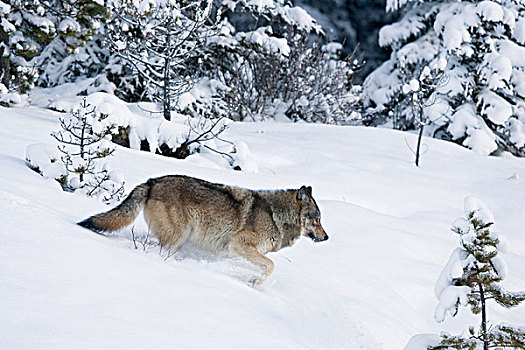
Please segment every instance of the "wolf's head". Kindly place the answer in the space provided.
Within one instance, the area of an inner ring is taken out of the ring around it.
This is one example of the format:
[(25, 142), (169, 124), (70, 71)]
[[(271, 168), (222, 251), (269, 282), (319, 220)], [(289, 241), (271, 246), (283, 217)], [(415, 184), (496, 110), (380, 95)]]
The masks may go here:
[(327, 241), (328, 237), (321, 224), (321, 216), (320, 211), (315, 201), (312, 196), (312, 188), (309, 186), (302, 186), (297, 193), (297, 199), (300, 204), (300, 212), (301, 234), (310, 238), (315, 242)]

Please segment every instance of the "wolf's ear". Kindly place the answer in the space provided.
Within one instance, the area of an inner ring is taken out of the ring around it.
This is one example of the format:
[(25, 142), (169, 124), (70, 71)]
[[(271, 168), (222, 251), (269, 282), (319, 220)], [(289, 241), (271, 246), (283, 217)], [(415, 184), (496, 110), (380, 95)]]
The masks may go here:
[(297, 200), (301, 202), (307, 203), (309, 198), (311, 195), (311, 190), (312, 190), (310, 186), (306, 187), (307, 186), (302, 186), (298, 191), (297, 196)]
[(312, 196), (312, 188), (311, 186), (307, 186), (306, 189), (307, 192), (309, 196)]

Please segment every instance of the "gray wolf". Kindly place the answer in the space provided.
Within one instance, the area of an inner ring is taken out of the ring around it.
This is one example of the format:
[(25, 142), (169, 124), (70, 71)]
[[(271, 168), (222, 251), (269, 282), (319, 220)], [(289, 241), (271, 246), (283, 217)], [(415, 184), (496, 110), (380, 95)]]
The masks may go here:
[(97, 232), (105, 232), (115, 231), (130, 225), (142, 209), (149, 228), (160, 244), (175, 250), (188, 241), (204, 250), (214, 253), (227, 251), (241, 257), (262, 268), (262, 275), (257, 282), (261, 283), (274, 271), (274, 263), (264, 255), (292, 245), (300, 236), (306, 236), (317, 242), (329, 239), (321, 224), (321, 213), (312, 195), (312, 187), (303, 186), (299, 189), (277, 190), (253, 190), (213, 183), (186, 176), (173, 175), (150, 179), (135, 188), (121, 204), (107, 212), (95, 215), (77, 224)]

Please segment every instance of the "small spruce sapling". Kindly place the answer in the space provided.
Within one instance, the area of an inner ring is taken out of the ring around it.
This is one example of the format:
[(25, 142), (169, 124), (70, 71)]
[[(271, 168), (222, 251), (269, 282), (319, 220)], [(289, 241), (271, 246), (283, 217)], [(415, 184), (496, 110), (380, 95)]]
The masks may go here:
[[(422, 69), (418, 79), (412, 79), (402, 86), (402, 92), (410, 98), (414, 123), (418, 131), (418, 139), (415, 154), (415, 165), (419, 166), (421, 150), (421, 142), (425, 126), (430, 124), (431, 122), (435, 123), (436, 121), (430, 119), (425, 112), (425, 108), (429, 107), (435, 102), (436, 98), (435, 92), (438, 87), (443, 84), (445, 78), (444, 74), (447, 62), (443, 57), (431, 66), (433, 67), (426, 66)], [(404, 76), (408, 76), (404, 61), (400, 61), (400, 70)]]
[(459, 218), (453, 223), (452, 231), (458, 234), (460, 238), (460, 247), (454, 250), (435, 287), (435, 293), (439, 300), (435, 313), (435, 317), (438, 322), (442, 322), (445, 318), (447, 312), (455, 317), (460, 305), (465, 306), (469, 305), (475, 315), (481, 314), (481, 322), (479, 328), (470, 327), (468, 336), (458, 336), (442, 335), (441, 343), (428, 349), (481, 349), (485, 350), (496, 347), (503, 347), (507, 349), (525, 349), (525, 328), (516, 327), (503, 323), (491, 327), (487, 318), (487, 301), (492, 300), (506, 308), (515, 307), (525, 299), (525, 292), (510, 292), (502, 288), (499, 284), (506, 275), (507, 266), (499, 254), (507, 250), (508, 242), (504, 236), (494, 234), (492, 226), (494, 222), (493, 216), (484, 203), (475, 197), (470, 196), (465, 199), (465, 210), (466, 218)]
[(62, 154), (61, 158), (68, 172), (67, 183), (63, 186), (65, 190), (82, 192), (88, 196), (99, 198), (108, 204), (121, 198), (124, 192), (124, 181), (121, 173), (109, 170), (106, 158), (114, 153), (115, 147), (109, 142), (114, 125), (107, 121), (108, 116), (98, 112), (84, 98), (79, 109), (72, 112), (68, 117), (60, 118), (61, 130), (51, 134), (60, 144), (58, 148)]

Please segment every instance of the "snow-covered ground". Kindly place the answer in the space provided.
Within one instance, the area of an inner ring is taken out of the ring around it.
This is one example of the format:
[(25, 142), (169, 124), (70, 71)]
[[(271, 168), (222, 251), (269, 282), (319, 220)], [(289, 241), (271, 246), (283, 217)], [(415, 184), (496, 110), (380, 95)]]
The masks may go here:
[[(510, 268), (504, 286), (511, 290), (525, 290), (525, 236), (523, 227), (525, 208), (525, 159), (484, 157), (456, 145), (432, 139), (423, 140), (428, 147), (417, 169), (413, 164), (413, 156), (406, 144), (415, 144), (415, 135), (384, 129), (284, 123), (232, 123), (226, 134), (229, 139), (246, 142), (260, 172), (252, 173), (208, 168), (196, 159), (181, 161), (119, 147), (110, 165), (125, 174), (127, 191), (149, 178), (169, 174), (185, 174), (212, 181), (258, 189), (298, 187), (303, 184), (312, 185), (322, 213), (322, 222), (331, 239), (315, 244), (303, 237), (292, 247), (268, 255), (277, 265), (266, 284), (251, 289), (246, 282), (255, 269), (244, 261), (229, 257), (214, 257), (187, 246), (167, 261), (153, 247), (147, 252), (133, 248), (129, 229), (110, 239), (77, 226), (76, 222), (108, 208), (104, 204), (80, 195), (63, 192), (55, 181), (45, 179), (25, 166), (25, 148), (34, 142), (53, 143), (49, 133), (58, 128), (57, 113), (32, 107), (20, 109), (0, 109), (0, 349), (397, 349), (401, 349), (413, 334), (446, 331), (456, 334), (479, 321), (464, 307), (455, 318), (438, 325), (432, 317), (435, 306), (434, 284), (459, 239), (450, 230), (452, 221), (463, 214), (463, 200), (468, 194), (481, 198), (495, 215), (496, 228), (510, 240), (510, 251), (504, 256)], [(488, 310), (489, 320), (525, 325), (525, 305), (507, 311), (491, 304)], [(136, 230), (144, 229), (139, 219)]]

